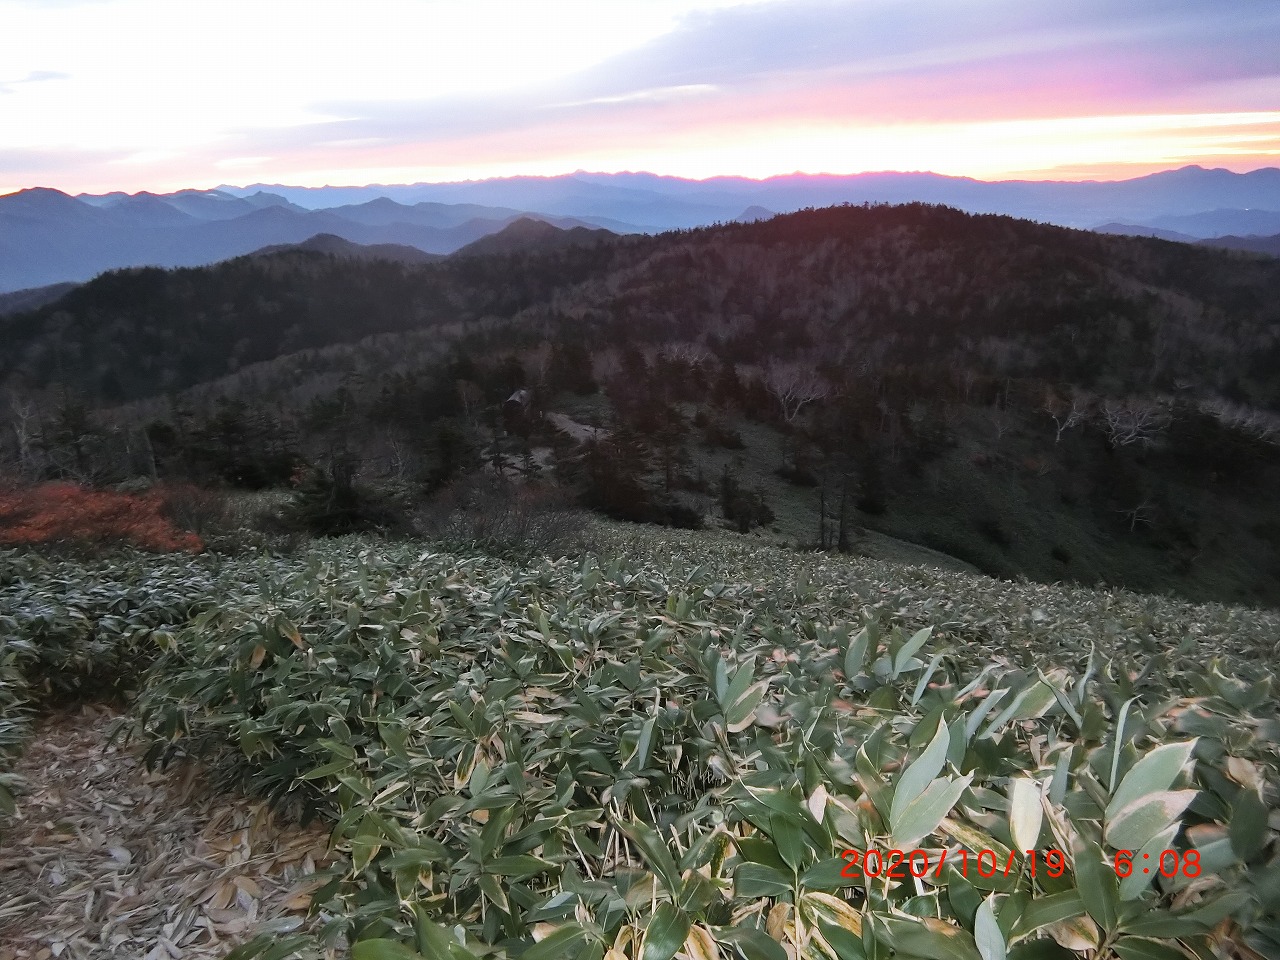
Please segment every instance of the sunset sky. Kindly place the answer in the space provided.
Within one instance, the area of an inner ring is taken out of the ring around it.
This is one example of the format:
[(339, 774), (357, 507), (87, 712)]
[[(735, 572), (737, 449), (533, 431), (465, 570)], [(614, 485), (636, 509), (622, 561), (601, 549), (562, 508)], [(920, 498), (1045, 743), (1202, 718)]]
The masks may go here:
[(1191, 163), (1243, 171), (1280, 164), (1280, 2), (1270, 0), (486, 0), (0, 0), (0, 194), (33, 185), (97, 193), (272, 182), (306, 185), (444, 181), (524, 174), (636, 170), (686, 177), (918, 169), (988, 179), (1118, 179)]

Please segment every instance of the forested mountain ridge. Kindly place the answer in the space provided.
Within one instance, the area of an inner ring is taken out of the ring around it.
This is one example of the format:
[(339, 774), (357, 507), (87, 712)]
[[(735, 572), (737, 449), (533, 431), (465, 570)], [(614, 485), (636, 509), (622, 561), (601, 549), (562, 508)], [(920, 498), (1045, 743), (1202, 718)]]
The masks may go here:
[(140, 268), (109, 272), (80, 287), (56, 303), (36, 311), (0, 318), (0, 340), (6, 348), (0, 360), (0, 384), (21, 383), (35, 388), (62, 382), (96, 402), (118, 402), (186, 388), (255, 363), (300, 350), (357, 340), (367, 335), (406, 330), (491, 314), (508, 316), (544, 298), (550, 291), (600, 272), (600, 255), (569, 247), (563, 255), (510, 263), (502, 258), (474, 258), (417, 266), (381, 259), (356, 259), (301, 250), (248, 256), (202, 268)]
[(488, 316), (509, 317), (530, 308), (592, 317), (581, 333), (610, 346), (627, 341), (703, 341), (722, 359), (743, 363), (806, 358), (829, 365), (898, 363), (953, 366), (957, 351), (991, 375), (1116, 388), (1170, 388), (1192, 384), (1274, 406), (1280, 399), (1272, 372), (1280, 367), (1280, 263), (1144, 238), (1108, 236), (923, 205), (839, 207), (661, 235), (620, 238), (582, 232), (592, 242), (553, 248), (547, 245), (420, 266), (338, 259), (300, 250), (174, 271), (146, 268), (108, 273), (45, 308), (0, 320), (0, 382), (40, 387), (61, 380), (96, 400), (115, 401), (183, 388), (279, 355), (378, 334)]
[[(117, 478), (134, 469), (249, 487), (286, 483), (301, 465), (344, 462), (364, 478), (424, 495), (483, 465), (557, 484), (589, 507), (623, 519), (761, 530), (793, 544), (867, 550), (874, 530), (954, 555), (990, 573), (1176, 590), (1193, 597), (1280, 603), (1280, 511), (1270, 494), (1280, 475), (1280, 260), (1138, 237), (1110, 236), (915, 204), (807, 210), (763, 221), (455, 258), (418, 266), (289, 251), (196, 269), (123, 271), (98, 278), (44, 309), (0, 320), (0, 384), (22, 405), (26, 471)], [(134, 451), (128, 464), (106, 454), (125, 446)]]

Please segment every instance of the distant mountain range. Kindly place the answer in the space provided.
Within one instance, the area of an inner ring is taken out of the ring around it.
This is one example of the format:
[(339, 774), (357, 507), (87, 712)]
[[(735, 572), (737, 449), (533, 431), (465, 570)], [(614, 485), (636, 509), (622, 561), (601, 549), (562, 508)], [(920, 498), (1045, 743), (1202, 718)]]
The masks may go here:
[(1205, 245), (1264, 254), (1280, 257), (1280, 233), (1269, 237), (1251, 236), (1246, 237), (1230, 236), (1221, 237), (1201, 242)]
[[(536, 212), (480, 205), (425, 203), (404, 205), (385, 198), (322, 210), (309, 210), (261, 190), (240, 198), (224, 191), (181, 191), (171, 195), (139, 194), (72, 197), (57, 190), (35, 188), (0, 197), (0, 293), (86, 280), (106, 270), (143, 265), (168, 267), (204, 265), (272, 246), (299, 244), (322, 233), (359, 245), (394, 245), (436, 255), (448, 254), (521, 218), (545, 218)], [(590, 220), (547, 215), (548, 222), (563, 229), (599, 226)], [(405, 259), (403, 249), (389, 258)]]
[[(598, 225), (623, 233), (622, 224), (650, 231), (737, 220), (750, 207), (779, 212), (840, 204), (924, 202), (942, 204), (977, 213), (997, 213), (1084, 229), (1112, 221), (1145, 225), (1160, 218), (1204, 215), (1206, 211), (1268, 211), (1280, 218), (1280, 169), (1268, 168), (1244, 174), (1192, 166), (1133, 179), (1113, 182), (1011, 181), (991, 182), (926, 173), (874, 173), (851, 175), (788, 175), (758, 181), (732, 176), (693, 181), (644, 173), (597, 174), (581, 172), (557, 178), (522, 177), (457, 183), (390, 186), (304, 188), (263, 184), (219, 189), (244, 198), (264, 190), (305, 208), (320, 209), (384, 197), (409, 205), (423, 202), (483, 204), (538, 211), (547, 216), (590, 218)], [(1200, 237), (1214, 236), (1181, 225), (1154, 224)], [(1232, 224), (1223, 233), (1279, 232), (1240, 229)]]
[(393, 244), (435, 254), (449, 254), (524, 217), (564, 228), (606, 229), (616, 233), (656, 232), (720, 222), (766, 218), (774, 213), (839, 204), (922, 202), (942, 204), (975, 213), (999, 213), (1066, 226), (1185, 240), (1280, 233), (1280, 169), (1268, 168), (1244, 174), (1193, 166), (1119, 182), (983, 181), (924, 173), (880, 173), (845, 176), (800, 174), (758, 181), (728, 176), (699, 181), (637, 173), (525, 177), (443, 184), (308, 188), (260, 184), (158, 195), (149, 193), (70, 196), (55, 190), (35, 188), (0, 197), (0, 293), (89, 278), (104, 270), (133, 265), (186, 266), (208, 263), (271, 246), (297, 244), (324, 233), (361, 245)]
[(1158, 217), (1141, 223), (1113, 222), (1094, 228), (1104, 232), (1158, 237), (1186, 242), (1232, 236), (1268, 236), (1280, 234), (1280, 209), (1219, 209), (1186, 215), (1173, 215)]

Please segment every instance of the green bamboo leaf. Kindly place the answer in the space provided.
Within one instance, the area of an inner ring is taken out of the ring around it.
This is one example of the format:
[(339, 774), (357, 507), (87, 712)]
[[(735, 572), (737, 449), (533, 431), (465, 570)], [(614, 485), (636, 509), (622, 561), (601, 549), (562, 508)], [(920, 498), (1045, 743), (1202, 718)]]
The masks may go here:
[(352, 960), (424, 960), (423, 956), (400, 942), (382, 938), (360, 941), (352, 945)]
[(1041, 680), (1050, 686), (1059, 704), (1070, 718), (1078, 731), (1082, 729), (1084, 722), (1082, 717), (1076, 708), (1071, 702), (1066, 692), (1056, 684), (1052, 683), (1050, 679), (1041, 669), (1037, 668), (1037, 672)]
[(350, 759), (340, 758), (321, 765), (301, 775), (298, 779), (307, 781), (321, 779), (352, 768), (354, 762)]
[(850, 641), (844, 659), (844, 672), (846, 681), (851, 681), (862, 672), (870, 640), (870, 634), (867, 628), (863, 627)]
[(1164, 791), (1143, 795), (1118, 810), (1108, 821), (1105, 836), (1106, 842), (1114, 849), (1141, 849), (1153, 837), (1177, 820), (1199, 793), (1195, 790)]
[(774, 813), (770, 819), (770, 833), (782, 858), (794, 872), (798, 872), (814, 859), (814, 852), (805, 832), (803, 824), (797, 819), (782, 814)]
[(1061, 806), (1064, 800), (1070, 777), (1070, 768), (1072, 757), (1072, 749), (1068, 747), (1060, 751), (1048, 792), (1049, 801), (1056, 806)]
[(1163, 944), (1155, 940), (1131, 937), (1125, 937), (1117, 941), (1113, 946), (1114, 952), (1123, 960), (1186, 960), (1186, 955), (1181, 951)]
[(1074, 852), (1076, 889), (1090, 917), (1108, 934), (1116, 928), (1118, 901), (1118, 879), (1113, 866), (1106, 861), (1099, 845), (1089, 840), (1083, 840)]
[(942, 884), (953, 914), (964, 926), (971, 928), (975, 919), (977, 910), (983, 901), (982, 893), (964, 876), (962, 871), (956, 868), (953, 863), (947, 863), (943, 869)]
[(687, 874), (676, 902), (677, 906), (693, 915), (699, 915), (711, 904), (720, 902), (724, 899), (717, 886), (700, 872), (691, 869)]
[(1014, 927), (1014, 938), (1021, 938), (1047, 925), (1080, 916), (1085, 913), (1085, 905), (1077, 890), (1071, 889), (1065, 891), (1035, 898), (1027, 906)]
[[(972, 935), (954, 924), (933, 918), (910, 920), (904, 918), (883, 916), (878, 918), (887, 932), (892, 947), (900, 954), (924, 958), (946, 958), (950, 960), (983, 960)], [(864, 931), (868, 928), (869, 924), (864, 924)]]
[(859, 747), (855, 760), (858, 783), (869, 797), (882, 818), (888, 820), (890, 815), (891, 799), (890, 789), (869, 757), (864, 746)]
[(1006, 944), (995, 915), (992, 897), (983, 900), (976, 913), (974, 924), (974, 936), (977, 948), (983, 960), (1006, 960)]
[(933, 781), (918, 798), (905, 808), (891, 827), (892, 840), (895, 847), (905, 850), (924, 837), (934, 832), (972, 781), (974, 774), (970, 773), (956, 780), (942, 779)]
[(679, 860), (678, 867), (682, 874), (687, 870), (699, 868), (712, 862), (718, 856), (723, 857), (723, 853), (729, 842), (727, 833), (722, 830), (714, 830), (699, 837), (684, 853)]
[(1198, 740), (1193, 739), (1182, 743), (1171, 743), (1154, 748), (1135, 763), (1115, 790), (1106, 808), (1105, 816), (1108, 821), (1115, 817), (1120, 810), (1144, 795), (1169, 790), (1190, 758)]
[(899, 650), (894, 658), (893, 665), (893, 673), (895, 677), (902, 673), (910, 659), (928, 642), (933, 632), (934, 627), (930, 626), (916, 632)]
[(577, 923), (569, 923), (558, 928), (520, 955), (522, 960), (564, 960), (564, 956), (572, 956), (572, 948), (582, 946), (588, 942), (588, 937), (582, 926)]
[(1008, 695), (1009, 689), (997, 689), (989, 693), (982, 702), (967, 718), (965, 722), (965, 734), (966, 740), (971, 740), (988, 713)]
[(1008, 954), (1008, 960), (1079, 960), (1079, 955), (1063, 947), (1049, 937), (1035, 940), (1025, 941), (1012, 947)]
[(726, 708), (725, 713), (726, 729), (732, 733), (738, 733), (750, 726), (755, 717), (755, 712), (767, 692), (768, 681), (760, 681), (747, 689), (739, 698)]
[(1108, 788), (1114, 792), (1117, 788), (1117, 777), (1121, 753), (1124, 743), (1124, 736), (1127, 719), (1130, 708), (1137, 698), (1135, 697), (1127, 700), (1122, 706), (1118, 716), (1115, 733), (1112, 758), (1108, 780)]
[(793, 878), (782, 871), (764, 864), (752, 862), (739, 863), (734, 872), (734, 887), (736, 896), (743, 898), (775, 898), (791, 893), (793, 886)]
[(1254, 899), (1248, 890), (1228, 890), (1199, 904), (1193, 909), (1180, 915), (1180, 919), (1203, 925), (1212, 928), (1228, 917), (1247, 907)]
[(993, 738), (1009, 721), (1022, 720), (1042, 716), (1055, 701), (1053, 685), (1038, 679), (1022, 689), (1015, 698), (991, 722), (980, 736), (985, 739)]
[[(712, 651), (713, 661), (713, 689), (717, 701), (722, 704), (726, 702), (729, 684), (726, 662), (718, 651)], [(672, 595), (668, 605), (670, 609), (674, 610), (674, 595)]]
[(647, 926), (644, 935), (641, 960), (671, 960), (684, 944), (689, 934), (691, 923), (689, 916), (669, 902), (662, 902), (657, 908)]
[(1241, 860), (1249, 860), (1262, 849), (1268, 825), (1268, 809), (1254, 789), (1242, 788), (1238, 793), (1231, 807), (1231, 816), (1229, 822), (1229, 836), (1232, 849)]
[(731, 706), (741, 699), (751, 685), (754, 677), (754, 658), (749, 658), (740, 664), (731, 681), (725, 695), (720, 704), (722, 709), (727, 712)]
[(734, 839), (734, 845), (738, 853), (744, 861), (760, 863), (784, 872), (788, 867), (778, 852), (776, 844), (770, 839), (761, 834), (750, 837), (742, 837)]
[(651, 718), (642, 725), (636, 748), (633, 754), (626, 764), (624, 768), (636, 771), (642, 770), (648, 767), (651, 759), (656, 722), (656, 718)]
[(282, 937), (277, 933), (260, 934), (226, 954), (223, 960), (285, 960), (294, 954), (305, 954), (308, 948), (314, 947), (314, 941), (310, 938), (302, 935), (286, 936)]
[(926, 689), (930, 680), (935, 672), (945, 653), (939, 652), (932, 657), (930, 662), (918, 681), (911, 697), (910, 703), (913, 707), (918, 704)]
[(431, 920), (426, 913), (426, 908), (421, 904), (414, 904), (414, 928), (419, 951), (426, 957), (449, 957), (458, 960), (475, 956), (464, 948), (453, 939), (445, 928)]
[(807, 889), (830, 893), (834, 892), (844, 887), (852, 885), (855, 881), (841, 874), (848, 864), (842, 857), (836, 857), (816, 862), (800, 875), (800, 884)]
[(899, 822), (902, 812), (925, 791), (926, 787), (937, 777), (944, 767), (949, 743), (949, 732), (945, 724), (940, 723), (932, 740), (920, 756), (905, 769), (896, 782), (889, 817), (891, 822), (895, 823)]
[(509, 879), (523, 879), (557, 869), (556, 864), (531, 855), (517, 855), (496, 858), (484, 864), (484, 872)]
[(834, 955), (835, 960), (867, 960), (867, 955), (863, 947), (861, 937), (857, 936), (840, 926), (820, 918), (815, 918), (813, 922), (818, 934), (829, 953)]
[(717, 938), (720, 942), (731, 944), (748, 960), (788, 960), (788, 954), (781, 944), (771, 938), (763, 931), (745, 926), (720, 928), (714, 931)]
[(631, 840), (670, 894), (675, 897), (681, 888), (681, 878), (676, 862), (666, 844), (653, 828), (637, 820), (627, 823), (619, 823), (618, 828)]
[(1159, 859), (1162, 852), (1170, 848), (1180, 828), (1180, 824), (1172, 824), (1168, 828), (1157, 833), (1132, 855), (1132, 873), (1127, 877), (1121, 878), (1119, 886), (1119, 895), (1122, 902), (1138, 899), (1146, 890), (1159, 871)]
[(1213, 928), (1214, 924), (1195, 921), (1166, 910), (1151, 910), (1143, 912), (1139, 918), (1122, 922), (1120, 926), (1121, 932), (1133, 936), (1166, 939), (1195, 936), (1207, 933)]

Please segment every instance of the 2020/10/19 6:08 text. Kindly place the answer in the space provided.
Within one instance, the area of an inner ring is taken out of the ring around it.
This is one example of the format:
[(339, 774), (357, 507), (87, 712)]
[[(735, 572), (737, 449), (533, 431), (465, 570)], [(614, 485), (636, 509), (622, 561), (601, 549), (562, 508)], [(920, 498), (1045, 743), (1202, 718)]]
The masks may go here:
[[(971, 864), (979, 876), (992, 877), (998, 874), (1008, 876), (1017, 870), (1018, 853), (1010, 850), (1005, 858), (993, 849), (983, 849), (975, 854), (965, 848), (950, 851), (944, 848), (933, 853), (919, 848), (908, 851), (897, 849), (880, 850), (872, 848), (867, 850), (845, 849), (841, 855), (846, 862), (840, 874), (847, 879), (880, 878), (904, 880), (910, 877), (941, 876), (945, 866), (949, 864), (967, 878)], [(1060, 877), (1067, 871), (1067, 859), (1059, 849), (1025, 851), (1024, 858), (1032, 877), (1040, 867), (1051, 877)]]
[[(1068, 862), (1063, 852), (1057, 849), (1009, 851), (1003, 856), (993, 849), (984, 849), (973, 853), (964, 847), (951, 852), (944, 848), (934, 853), (919, 848), (906, 851), (898, 849), (878, 850), (845, 849), (841, 855), (845, 862), (840, 875), (846, 879), (882, 878), (899, 880), (930, 875), (940, 877), (947, 863), (967, 878), (971, 863), (977, 875), (982, 877), (1007, 876), (1024, 868), (1032, 878), (1042, 869), (1049, 877), (1059, 878), (1067, 872)], [(1135, 870), (1171, 877), (1181, 873), (1189, 878), (1200, 874), (1199, 852), (1193, 849), (1185, 852), (1171, 849), (1163, 851), (1146, 866), (1135, 866), (1133, 862), (1134, 851), (1120, 849), (1113, 860), (1117, 876), (1127, 877)]]

